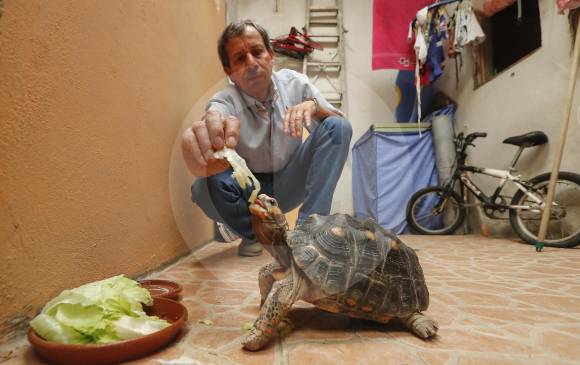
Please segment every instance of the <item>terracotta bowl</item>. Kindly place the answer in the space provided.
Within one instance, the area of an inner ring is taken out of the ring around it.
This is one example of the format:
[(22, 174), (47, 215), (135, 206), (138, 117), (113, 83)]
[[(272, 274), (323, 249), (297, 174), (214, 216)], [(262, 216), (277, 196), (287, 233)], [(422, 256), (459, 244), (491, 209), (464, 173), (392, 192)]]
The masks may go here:
[(95, 344), (77, 345), (72, 345), (50, 342), (42, 339), (31, 327), (28, 332), (28, 339), (40, 356), (51, 364), (68, 365), (102, 365), (115, 364), (140, 358), (161, 348), (176, 337), (182, 325), (187, 319), (187, 310), (181, 303), (165, 298), (154, 298), (153, 306), (144, 308), (149, 315), (155, 315), (170, 322), (169, 326), (157, 332), (144, 336), (129, 340), (99, 345)]
[(139, 281), (140, 285), (148, 290), (153, 298), (165, 298), (177, 300), (182, 290), (181, 285), (175, 282), (167, 280), (154, 279), (152, 280), (143, 280)]

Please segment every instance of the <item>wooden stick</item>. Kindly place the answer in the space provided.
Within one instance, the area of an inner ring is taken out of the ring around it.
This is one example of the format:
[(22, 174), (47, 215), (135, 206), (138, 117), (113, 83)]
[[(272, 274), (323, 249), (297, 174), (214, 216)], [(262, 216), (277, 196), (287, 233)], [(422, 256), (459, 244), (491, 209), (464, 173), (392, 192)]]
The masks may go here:
[(556, 181), (558, 177), (565, 144), (573, 100), (575, 92), (577, 74), (580, 55), (580, 25), (576, 31), (576, 35), (571, 70), (571, 74), (569, 82), (568, 96), (566, 102), (560, 133), (560, 138), (558, 147), (554, 160), (548, 190), (548, 194), (546, 200), (546, 205), (543, 212), (538, 239), (539, 242), (543, 242), (546, 237), (554, 195)]

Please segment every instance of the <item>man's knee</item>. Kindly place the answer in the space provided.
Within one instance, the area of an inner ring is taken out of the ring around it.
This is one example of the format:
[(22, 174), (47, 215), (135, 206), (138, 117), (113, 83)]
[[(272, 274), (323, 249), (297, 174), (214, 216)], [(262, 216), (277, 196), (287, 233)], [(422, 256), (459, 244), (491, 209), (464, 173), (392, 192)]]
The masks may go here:
[(192, 185), (191, 190), (193, 202), (198, 202), (205, 197), (212, 196), (219, 199), (223, 197), (230, 200), (238, 199), (242, 195), (242, 191), (232, 178), (231, 174), (231, 170), (230, 170), (205, 178), (198, 178)]
[(352, 135), (352, 127), (349, 121), (343, 117), (337, 116), (332, 116), (325, 119), (322, 124), (323, 128), (328, 131), (333, 142), (337, 144), (342, 143), (350, 143)]
[(244, 196), (249, 194), (241, 187), (233, 177), (231, 168), (221, 173), (211, 176), (207, 178), (208, 189), (211, 196), (214, 201), (221, 201), (231, 203), (237, 203), (240, 199), (244, 200)]
[(205, 178), (200, 178), (193, 183), (191, 189), (191, 200), (195, 203), (205, 212), (208, 217), (218, 221), (224, 221), (221, 217), (223, 206), (228, 205), (237, 204), (244, 200), (244, 192), (231, 176), (231, 169), (224, 172)]

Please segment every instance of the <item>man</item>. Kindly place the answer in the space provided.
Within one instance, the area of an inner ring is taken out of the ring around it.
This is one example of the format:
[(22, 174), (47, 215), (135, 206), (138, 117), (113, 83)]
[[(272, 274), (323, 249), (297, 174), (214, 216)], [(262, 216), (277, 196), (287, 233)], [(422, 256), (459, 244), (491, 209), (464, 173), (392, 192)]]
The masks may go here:
[[(261, 183), (261, 191), (276, 198), (285, 213), (302, 204), (296, 224), (302, 223), (311, 213), (329, 214), (333, 195), (348, 154), (352, 130), (349, 122), (323, 98), (319, 91), (309, 82), (306, 76), (290, 70), (273, 71), (275, 55), (265, 29), (249, 20), (229, 24), (221, 35), (218, 45), (218, 53), (224, 70), (232, 84), (209, 99), (203, 120), (194, 122), (192, 127), (183, 132), (182, 151), (189, 170), (198, 178), (192, 186), (192, 200), (214, 221), (224, 224), (243, 238), (238, 250), (240, 256), (255, 256), (261, 254), (261, 246), (254, 241), (248, 202), (252, 187), (242, 189), (231, 175), (232, 170), (227, 161), (213, 159), (213, 153), (225, 147), (235, 148)], [(310, 136), (302, 143), (303, 127), (309, 130)]]

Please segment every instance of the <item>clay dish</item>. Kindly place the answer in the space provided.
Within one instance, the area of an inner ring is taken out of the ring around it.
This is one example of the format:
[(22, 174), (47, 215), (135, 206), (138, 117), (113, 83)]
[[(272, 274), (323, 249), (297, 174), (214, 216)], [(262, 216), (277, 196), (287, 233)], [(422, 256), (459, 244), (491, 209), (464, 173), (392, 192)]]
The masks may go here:
[(77, 345), (63, 344), (47, 341), (41, 338), (31, 327), (28, 332), (28, 339), (38, 354), (51, 364), (66, 365), (104, 365), (115, 364), (140, 358), (163, 347), (172, 341), (178, 334), (182, 326), (187, 319), (187, 310), (181, 303), (165, 298), (154, 298), (153, 306), (144, 308), (147, 314), (157, 316), (168, 321), (170, 326), (151, 334), (133, 339), (107, 344), (93, 344)]
[(139, 283), (140, 285), (148, 290), (153, 298), (165, 298), (177, 300), (182, 290), (181, 285), (173, 281), (156, 279), (150, 280), (140, 280)]

